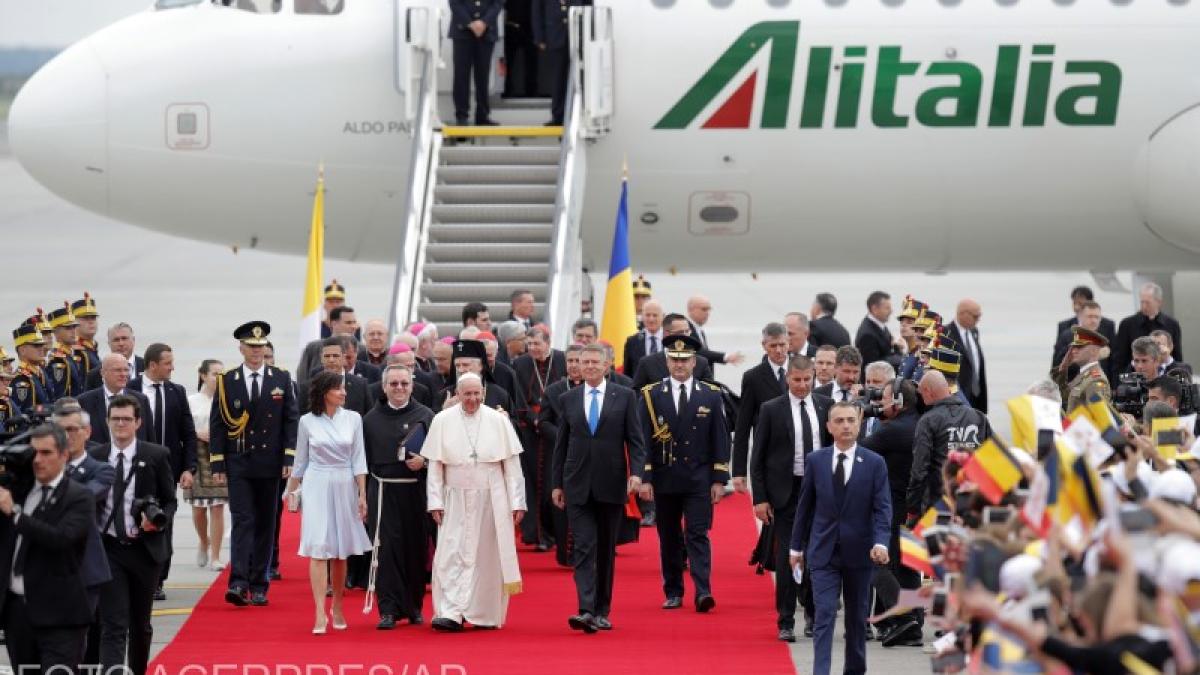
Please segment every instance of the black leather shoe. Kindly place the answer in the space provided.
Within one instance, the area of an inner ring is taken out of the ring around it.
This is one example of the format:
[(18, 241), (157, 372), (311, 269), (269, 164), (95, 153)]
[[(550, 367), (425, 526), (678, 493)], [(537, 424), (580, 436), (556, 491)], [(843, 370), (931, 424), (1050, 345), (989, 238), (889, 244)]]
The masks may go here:
[(462, 624), (451, 619), (439, 617), (432, 620), (431, 627), (435, 630), (441, 632), (461, 632), (465, 629)]
[(240, 607), (248, 606), (250, 600), (248, 592), (243, 589), (235, 589), (231, 588), (226, 591), (225, 596), (225, 601), (230, 604)]
[(696, 611), (700, 613), (706, 613), (714, 608), (716, 604), (714, 598), (710, 595), (706, 595), (697, 598), (695, 603)]
[(468, 117), (455, 117), (455, 126), (468, 126)]
[(498, 122), (495, 121), (490, 118), (477, 118), (475, 121), (475, 126), (500, 126)]
[(898, 622), (887, 632), (880, 637), (881, 642), (884, 647), (909, 646), (923, 646), (923, 636), (920, 624), (913, 617)]
[(604, 616), (595, 616), (594, 619), (594, 623), (596, 627), (600, 630), (612, 630), (612, 625), (608, 618)]
[(789, 628), (783, 628), (779, 630), (778, 636), (778, 640), (790, 643), (794, 643), (796, 640), (795, 635), (793, 629)]
[(165, 601), (167, 598), (164, 590), (160, 585), (154, 592), (153, 600), (157, 602)]
[(278, 581), (282, 580), (282, 576), (278, 569), (270, 571), (269, 579), (272, 581)]
[(590, 613), (583, 613), (569, 617), (568, 622), (571, 629), (576, 630), (580, 630), (587, 634), (592, 634), (600, 630), (594, 618)]
[(865, 628), (865, 641), (871, 641), (877, 639), (877, 634), (873, 626), (868, 624)]
[(267, 606), (268, 602), (266, 593), (261, 591), (251, 593), (250, 604), (253, 606)]
[(411, 625), (422, 625), (424, 622), (422, 615), (415, 615), (408, 620)]
[(549, 127), (558, 126), (563, 126), (563, 120), (558, 120), (552, 119), (543, 125)]
[(376, 628), (379, 630), (390, 630), (395, 628), (396, 624), (395, 618), (391, 615), (386, 614), (381, 616)]
[(682, 607), (682, 597), (668, 597), (662, 606), (662, 609), (677, 609)]
[(803, 632), (805, 637), (812, 638), (814, 635), (813, 623), (810, 621), (806, 621), (804, 630)]

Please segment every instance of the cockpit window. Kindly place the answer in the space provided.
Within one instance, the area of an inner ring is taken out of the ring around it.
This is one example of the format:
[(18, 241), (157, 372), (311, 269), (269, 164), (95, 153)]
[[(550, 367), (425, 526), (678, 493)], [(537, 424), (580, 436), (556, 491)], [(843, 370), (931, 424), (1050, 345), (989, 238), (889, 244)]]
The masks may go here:
[(296, 0), (295, 5), (295, 14), (308, 14), (325, 15), (340, 14), (344, 8), (345, 0)]
[(282, 0), (212, 0), (213, 4), (234, 8), (241, 10), (264, 14), (278, 13), (281, 9), (282, 5)]

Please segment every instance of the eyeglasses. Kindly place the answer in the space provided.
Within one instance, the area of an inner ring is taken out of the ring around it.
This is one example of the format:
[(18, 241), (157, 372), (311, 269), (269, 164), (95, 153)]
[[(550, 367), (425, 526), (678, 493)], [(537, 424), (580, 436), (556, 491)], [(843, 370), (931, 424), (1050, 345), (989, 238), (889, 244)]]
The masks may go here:
[(125, 416), (117, 417), (111, 416), (108, 418), (110, 423), (132, 423), (137, 419), (134, 417), (123, 417)]
[(412, 386), (412, 382), (388, 382), (387, 386), (391, 387), (402, 388), (408, 388)]

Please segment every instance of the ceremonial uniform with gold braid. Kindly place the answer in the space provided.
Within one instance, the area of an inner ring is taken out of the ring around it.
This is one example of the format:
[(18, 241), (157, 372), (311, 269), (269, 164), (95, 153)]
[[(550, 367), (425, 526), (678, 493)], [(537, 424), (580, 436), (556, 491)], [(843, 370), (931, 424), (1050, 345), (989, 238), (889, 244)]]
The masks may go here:
[[(288, 372), (265, 364), (261, 366), (262, 379), (257, 400), (251, 399), (251, 384), (243, 374), (244, 364), (226, 371), (219, 377), (210, 417), (210, 462), (213, 475), (225, 474), (227, 478), (232, 525), (229, 593), (265, 594), (269, 585), (268, 571), (271, 561), (280, 483), (283, 469), (293, 465), (299, 417), (294, 387)], [(246, 330), (257, 329), (258, 335), (241, 337), (242, 328), (235, 334), (247, 344), (265, 344), (269, 326), (261, 322), (252, 322)]]

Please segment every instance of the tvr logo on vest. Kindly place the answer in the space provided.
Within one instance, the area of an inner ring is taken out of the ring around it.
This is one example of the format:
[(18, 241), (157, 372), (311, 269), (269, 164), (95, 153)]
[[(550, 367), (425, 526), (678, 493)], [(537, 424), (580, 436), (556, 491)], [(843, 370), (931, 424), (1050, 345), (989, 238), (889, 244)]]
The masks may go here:
[[(741, 35), (655, 125), (655, 129), (687, 129), (707, 110), (713, 110), (698, 126), (704, 129), (750, 129), (759, 80), (765, 84), (758, 127), (765, 129), (781, 129), (795, 126), (806, 129), (859, 127), (864, 93), (870, 97), (868, 122), (879, 128), (906, 128), (913, 122), (926, 127), (1041, 127), (1054, 120), (1065, 126), (1112, 126), (1116, 123), (1122, 76), (1120, 68), (1110, 61), (1092, 60), (1055, 61), (1055, 44), (999, 44), (989, 70), (973, 63), (951, 58), (924, 63), (905, 59), (901, 45), (809, 47), (797, 121), (791, 108), (797, 63), (799, 21), (768, 21), (753, 25)], [(769, 50), (763, 78), (755, 67), (724, 101), (714, 107), (714, 100), (726, 90), (764, 47)], [(910, 86), (909, 78), (917, 78), (920, 91), (911, 109), (897, 110), (897, 91)], [(874, 84), (863, 82), (868, 61), (874, 61)], [(985, 87), (989, 94), (984, 109)]]

